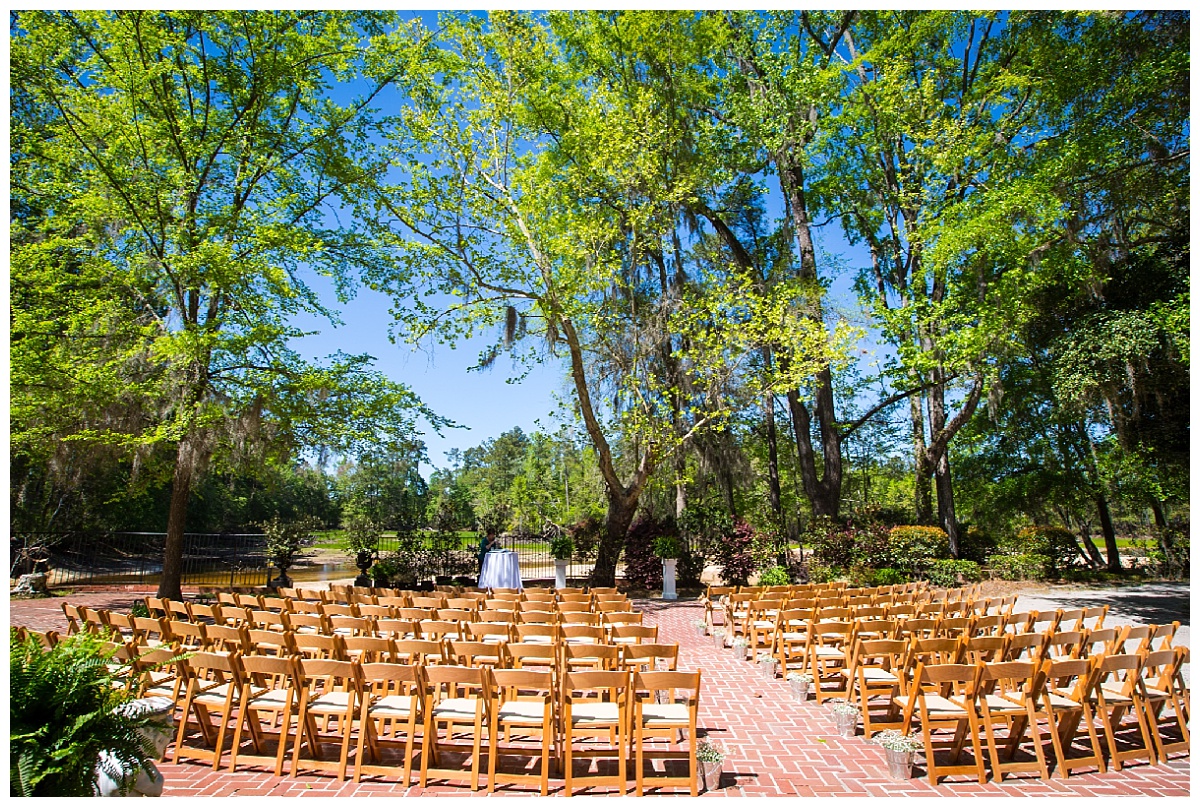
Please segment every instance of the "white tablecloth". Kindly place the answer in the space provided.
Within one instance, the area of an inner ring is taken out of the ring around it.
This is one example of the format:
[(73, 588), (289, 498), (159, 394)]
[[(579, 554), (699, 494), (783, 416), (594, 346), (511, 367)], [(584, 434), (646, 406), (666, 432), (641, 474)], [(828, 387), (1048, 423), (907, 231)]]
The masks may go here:
[(478, 588), (507, 588), (522, 589), (517, 552), (502, 550), (494, 550), (487, 553), (484, 557), (481, 573), (478, 584)]

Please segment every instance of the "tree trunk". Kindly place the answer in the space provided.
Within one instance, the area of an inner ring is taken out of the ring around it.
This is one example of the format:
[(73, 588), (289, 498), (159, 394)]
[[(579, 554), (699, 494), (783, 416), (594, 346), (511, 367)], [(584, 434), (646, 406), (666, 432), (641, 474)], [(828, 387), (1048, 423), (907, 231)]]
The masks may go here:
[(182, 599), (181, 589), (182, 567), (186, 518), (192, 483), (201, 462), (200, 436), (190, 431), (179, 442), (172, 486), (162, 569), (157, 596), (175, 599)]
[(910, 414), (912, 426), (914, 461), (914, 505), (917, 523), (927, 525), (932, 522), (932, 491), (930, 475), (932, 470), (928, 466), (924, 429), (924, 418), (921, 405), (921, 396), (915, 395), (910, 398)]
[(1091, 524), (1087, 521), (1082, 521), (1080, 527), (1080, 537), (1091, 566), (1098, 569), (1105, 565), (1104, 559), (1101, 555), (1091, 536)]
[(786, 520), (782, 509), (781, 496), (781, 487), (778, 462), (778, 454), (777, 433), (775, 421), (775, 402), (773, 393), (768, 393), (765, 397), (765, 419), (768, 456), (769, 504), (782, 531), (786, 533)]
[(607, 497), (608, 501), (605, 532), (599, 543), (596, 563), (590, 579), (591, 585), (604, 587), (615, 586), (616, 566), (625, 543), (628, 530), (636, 513), (637, 497), (631, 497), (610, 491)]
[(818, 477), (811, 437), (811, 419), (808, 409), (800, 399), (798, 391), (789, 389), (787, 397), (792, 417), (793, 428), (798, 454), (798, 462), (803, 490), (811, 504), (814, 516), (827, 516), (837, 519), (840, 502), (840, 472), (836, 490), (831, 490), (827, 482), (830, 478), (828, 468), (824, 479)]
[(1123, 570), (1119, 550), (1116, 541), (1115, 531), (1106, 497), (1099, 492), (1096, 496), (1096, 504), (1105, 545), (1108, 572), (1119, 573)]
[(961, 557), (960, 537), (955, 514), (953, 495), (953, 489), (948, 458), (948, 452), (944, 452), (937, 463), (934, 474), (937, 493), (939, 523), (948, 536), (950, 553), (953, 558), (957, 559)]
[(1155, 523), (1158, 528), (1163, 529), (1168, 526), (1168, 522), (1162, 502), (1153, 495), (1150, 499), (1150, 506), (1155, 519)]

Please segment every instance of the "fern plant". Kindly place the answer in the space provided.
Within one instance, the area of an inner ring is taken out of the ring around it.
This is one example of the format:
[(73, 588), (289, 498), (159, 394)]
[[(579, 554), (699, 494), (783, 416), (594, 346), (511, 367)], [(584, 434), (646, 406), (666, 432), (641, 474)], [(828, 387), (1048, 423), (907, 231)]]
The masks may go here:
[(35, 638), (20, 639), (14, 628), (10, 633), (10, 796), (93, 796), (100, 751), (108, 751), (110, 761), (105, 770), (115, 781), (122, 781), (122, 770), (149, 769), (155, 755), (154, 743), (140, 732), (153, 721), (150, 714), (131, 714), (119, 708), (134, 697), (114, 681), (115, 672), (109, 668), (115, 649), (101, 637), (83, 633), (64, 638), (51, 649), (44, 649)]

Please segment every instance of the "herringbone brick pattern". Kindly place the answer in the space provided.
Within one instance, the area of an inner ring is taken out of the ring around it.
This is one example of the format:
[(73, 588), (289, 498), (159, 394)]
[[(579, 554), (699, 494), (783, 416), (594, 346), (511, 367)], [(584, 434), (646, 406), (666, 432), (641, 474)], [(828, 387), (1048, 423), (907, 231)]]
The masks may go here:
[[(993, 796), (1068, 795), (1091, 796), (1186, 796), (1190, 794), (1190, 757), (1174, 758), (1165, 766), (1134, 763), (1119, 772), (1073, 774), (1068, 780), (1009, 777), (1002, 783), (979, 784), (957, 776), (933, 788), (925, 777), (919, 754), (915, 778), (904, 782), (888, 779), (883, 751), (860, 735), (851, 739), (837, 736), (828, 706), (795, 703), (784, 680), (766, 681), (758, 675), (756, 665), (735, 659), (730, 651), (718, 651), (707, 638), (698, 637), (692, 625), (702, 616), (702, 608), (695, 602), (666, 603), (647, 599), (634, 605), (646, 613), (646, 624), (659, 624), (661, 639), (680, 642), (680, 669), (702, 669), (700, 725), (711, 738), (721, 741), (729, 753), (721, 786), (708, 796), (764, 795), (801, 796)], [(189, 796), (271, 795), (276, 796), (470, 795), (466, 783), (435, 783), (426, 788), (402, 788), (398, 782), (375, 778), (356, 785), (317, 773), (278, 778), (265, 771), (216, 772), (201, 763), (160, 764), (167, 783), (164, 795)], [(66, 630), (59, 599), (10, 601), (10, 622), (38, 629)], [(141, 592), (112, 591), (74, 595), (70, 601), (102, 608), (126, 609)], [(536, 786), (510, 785), (499, 787), (497, 794), (537, 794)], [(562, 792), (562, 780), (551, 779), (551, 794)], [(613, 791), (598, 787), (598, 794)]]

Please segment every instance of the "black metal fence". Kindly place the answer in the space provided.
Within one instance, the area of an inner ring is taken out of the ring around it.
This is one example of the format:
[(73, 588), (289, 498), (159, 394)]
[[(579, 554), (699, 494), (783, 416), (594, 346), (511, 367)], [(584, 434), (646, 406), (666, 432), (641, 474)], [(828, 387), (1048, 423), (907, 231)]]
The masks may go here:
[[(56, 587), (86, 584), (157, 584), (161, 574), (166, 534), (160, 533), (126, 532), (99, 533), (90, 532), (61, 532), (57, 533), (24, 533), (12, 536), (10, 543), (10, 574), (16, 570), (15, 561), (32, 548), (38, 548), (48, 559), (49, 585)], [(182, 584), (230, 587), (263, 586), (269, 578), (265, 550), (265, 537), (261, 534), (212, 534), (184, 533)]]

